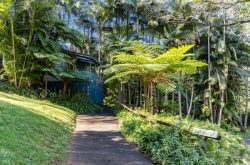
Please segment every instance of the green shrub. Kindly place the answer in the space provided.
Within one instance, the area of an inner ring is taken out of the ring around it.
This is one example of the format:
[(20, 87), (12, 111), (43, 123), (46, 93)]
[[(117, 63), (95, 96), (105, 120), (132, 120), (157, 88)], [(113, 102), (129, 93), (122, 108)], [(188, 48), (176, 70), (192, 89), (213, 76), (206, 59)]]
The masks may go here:
[(35, 90), (31, 88), (17, 88), (13, 85), (8, 83), (9, 82), (0, 81), (0, 91), (12, 94), (12, 93), (15, 94), (19, 95), (24, 96), (35, 99), (40, 98), (40, 92), (37, 90)]
[(90, 102), (82, 101), (74, 101), (68, 100), (70, 101), (64, 100), (58, 100), (60, 101), (55, 101), (55, 103), (59, 104), (59, 105), (70, 109), (74, 111), (78, 114), (94, 114), (94, 113), (102, 111), (102, 108), (94, 104), (88, 103)]
[(87, 96), (81, 93), (78, 93), (73, 96), (74, 97), (69, 98), (69, 97), (65, 95), (57, 96), (56, 100), (54, 97), (54, 93), (52, 98), (48, 98), (53, 102), (56, 103), (62, 106), (70, 109), (74, 111), (78, 114), (94, 114), (94, 113), (102, 111), (102, 109), (101, 107), (94, 104), (90, 102)]
[[(203, 165), (224, 165), (247, 164), (245, 159), (247, 155), (247, 150), (243, 143), (242, 138), (232, 132), (228, 132), (215, 125), (208, 122), (185, 120), (179, 121), (177, 117), (164, 115), (154, 116), (156, 118), (167, 121), (178, 126), (179, 127), (168, 127), (156, 124), (149, 123), (143, 119), (129, 112), (116, 110), (117, 115), (119, 119), (123, 133), (127, 139), (137, 144), (139, 149), (155, 163), (164, 165), (179, 164), (192, 165), (190, 164)], [(208, 139), (206, 142), (203, 137), (196, 136), (190, 133), (191, 128), (196, 127), (218, 131), (223, 138), (220, 140)]]
[(118, 91), (114, 89), (108, 88), (107, 89), (107, 94), (104, 99), (104, 101), (103, 99), (104, 105), (111, 107), (115, 106), (117, 103), (118, 98), (117, 95)]

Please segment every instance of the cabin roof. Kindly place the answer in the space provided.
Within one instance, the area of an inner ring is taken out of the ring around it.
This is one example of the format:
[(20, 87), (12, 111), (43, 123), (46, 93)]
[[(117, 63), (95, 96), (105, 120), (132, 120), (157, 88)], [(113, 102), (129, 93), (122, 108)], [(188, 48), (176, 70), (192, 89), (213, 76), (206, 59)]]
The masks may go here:
[(72, 51), (64, 49), (63, 48), (63, 52), (69, 55), (71, 55), (75, 56), (82, 61), (97, 64), (95, 65), (99, 66), (101, 65), (96, 58), (90, 55), (85, 54), (81, 53), (79, 53)]

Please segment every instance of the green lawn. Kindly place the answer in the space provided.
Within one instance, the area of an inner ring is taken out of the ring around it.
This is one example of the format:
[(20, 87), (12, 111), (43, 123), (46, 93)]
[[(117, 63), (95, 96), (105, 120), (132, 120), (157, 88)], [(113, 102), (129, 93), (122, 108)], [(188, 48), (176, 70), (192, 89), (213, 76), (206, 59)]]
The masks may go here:
[(65, 152), (75, 124), (75, 113), (67, 109), (51, 103), (47, 101), (36, 100), (12, 94), (8, 94), (0, 92), (0, 165), (38, 165), (61, 164), (65, 155)]

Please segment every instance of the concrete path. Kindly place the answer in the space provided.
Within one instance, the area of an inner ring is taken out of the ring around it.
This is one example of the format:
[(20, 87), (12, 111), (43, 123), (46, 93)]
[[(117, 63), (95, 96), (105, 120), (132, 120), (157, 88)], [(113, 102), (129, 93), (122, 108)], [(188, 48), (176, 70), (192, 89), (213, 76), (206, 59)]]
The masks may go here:
[(77, 117), (76, 126), (73, 136), (71, 140), (70, 147), (68, 152), (67, 165), (153, 165), (150, 161), (144, 158), (142, 154), (138, 152), (134, 146), (125, 141), (119, 130), (119, 126), (116, 117), (112, 116), (112, 114), (106, 112), (95, 115), (80, 115)]

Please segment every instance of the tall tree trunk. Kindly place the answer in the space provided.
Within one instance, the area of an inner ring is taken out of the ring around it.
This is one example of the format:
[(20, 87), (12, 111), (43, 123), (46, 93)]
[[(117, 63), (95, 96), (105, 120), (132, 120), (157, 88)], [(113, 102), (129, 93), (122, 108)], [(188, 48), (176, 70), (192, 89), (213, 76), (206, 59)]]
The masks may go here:
[(119, 29), (117, 28), (119, 28), (118, 21), (118, 13), (116, 11), (115, 24), (115, 34), (118, 34)]
[(90, 54), (90, 46), (91, 48), (90, 41), (90, 34), (91, 28), (88, 28), (87, 31), (87, 54)]
[(239, 109), (240, 110), (239, 112), (240, 118), (240, 122), (239, 120), (240, 124), (240, 128), (243, 133), (244, 129), (244, 125), (243, 121), (242, 110), (241, 97), (238, 97), (238, 101), (240, 106)]
[(209, 79), (208, 84), (208, 90), (209, 94), (208, 99), (208, 109), (209, 109), (211, 113), (210, 115), (210, 119), (212, 123), (214, 122), (213, 111), (211, 97), (211, 92), (212, 94), (211, 89), (211, 81), (210, 83), (211, 75), (211, 57), (210, 50), (211, 52), (210, 43), (210, 28), (209, 26), (208, 35), (208, 46), (207, 44), (208, 48), (208, 81)]
[(129, 13), (127, 9), (126, 16), (126, 37), (128, 41), (129, 28)]
[[(223, 86), (222, 89), (220, 90), (222, 90), (220, 98), (221, 104), (218, 117), (218, 124), (220, 127), (222, 118), (222, 113), (224, 106), (225, 102), (224, 101), (224, 93), (225, 89)], [(224, 74), (226, 81), (225, 79), (225, 83), (227, 81), (228, 69), (228, 65), (226, 57), (223, 57), (224, 64), (225, 70), (224, 68), (223, 73)], [(224, 50), (225, 51), (224, 54), (226, 51), (226, 28), (227, 27), (223, 26), (223, 34)], [(223, 21), (223, 25), (227, 24), (226, 23), (226, 13), (225, 8), (223, 3), (223, 15), (224, 13)]]
[[(245, 108), (245, 114), (244, 125), (244, 129), (245, 131), (247, 127), (248, 113), (248, 103), (249, 99), (248, 96), (249, 98), (248, 89), (249, 81), (247, 76), (246, 81), (247, 79), (246, 84), (246, 94), (245, 105), (246, 103)], [(248, 66), (247, 69), (248, 71)]]
[(34, 17), (35, 13), (33, 11), (32, 13), (31, 20), (30, 29), (29, 33), (27, 46), (26, 48), (24, 60), (22, 68), (21, 76), (20, 76), (18, 88), (20, 88), (22, 84), (22, 80), (24, 75), (24, 71), (27, 63), (28, 53), (28, 49), (31, 43), (33, 37), (33, 33), (34, 29), (33, 30), (34, 26)]
[(153, 114), (154, 115), (156, 111), (155, 102), (155, 85), (152, 81), (150, 82), (151, 94), (150, 100), (151, 104), (151, 114)]
[(222, 89), (221, 96), (220, 95), (220, 100), (223, 105), (220, 106), (220, 108), (218, 118), (218, 124), (220, 127), (222, 118), (222, 112), (224, 105), (224, 89)]
[(122, 103), (122, 85), (121, 83), (118, 89), (118, 102), (121, 103)]
[(121, 84), (121, 102), (124, 104), (126, 104), (126, 93), (124, 92), (126, 92), (124, 84)]
[(172, 92), (172, 104), (174, 104), (174, 100), (175, 96), (174, 92)]
[(188, 91), (186, 86), (185, 92), (186, 106), (186, 112), (188, 113), (189, 104), (188, 95)]
[(138, 34), (139, 30), (139, 25), (140, 25), (138, 13), (136, 13), (136, 31)]
[(192, 107), (194, 94), (194, 79), (192, 79), (192, 86), (191, 93), (190, 102), (187, 114), (187, 117), (189, 117)]
[(128, 86), (128, 104), (130, 108), (131, 106), (131, 87), (129, 83), (128, 84), (127, 88)]
[(144, 87), (143, 85), (144, 89), (144, 104), (143, 102), (144, 106), (144, 109), (146, 112), (147, 108), (147, 92), (148, 86), (146, 82), (144, 82)]
[(138, 85), (138, 93), (136, 103), (136, 107), (140, 107), (141, 101), (141, 83), (139, 80)]
[(179, 106), (179, 116), (182, 117), (182, 106), (181, 93), (181, 89), (180, 80), (178, 80), (178, 92)]
[(99, 36), (98, 47), (98, 61), (101, 62), (101, 53), (102, 39), (102, 26), (100, 21), (99, 20), (98, 27)]
[(120, 26), (123, 21), (122, 22), (122, 17), (119, 17), (119, 21), (118, 32), (118, 36), (117, 34), (119, 41), (121, 38), (121, 32), (122, 34), (121, 30), (122, 32), (121, 26)]
[(14, 79), (14, 83), (17, 88), (17, 80), (16, 65), (16, 56), (15, 43), (14, 30), (14, 26), (13, 17), (11, 16), (10, 18), (11, 32), (12, 48), (13, 60), (13, 65)]
[(168, 100), (168, 91), (166, 89), (165, 92), (164, 100), (167, 104)]
[[(193, 119), (195, 119), (195, 117), (196, 113), (195, 115), (196, 110), (196, 106), (195, 102), (192, 103), (194, 104), (193, 107), (194, 105), (193, 112)], [(194, 96), (195, 98), (195, 94), (194, 92)]]

